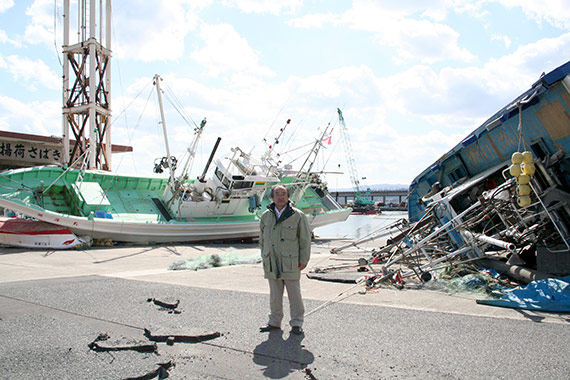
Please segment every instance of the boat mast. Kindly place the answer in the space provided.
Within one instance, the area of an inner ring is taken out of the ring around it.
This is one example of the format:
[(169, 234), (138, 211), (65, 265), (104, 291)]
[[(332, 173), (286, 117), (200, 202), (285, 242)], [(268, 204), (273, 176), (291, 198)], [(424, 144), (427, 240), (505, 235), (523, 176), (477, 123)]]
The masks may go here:
[[(197, 147), (198, 142), (200, 138), (207, 121), (205, 117), (201, 122), (199, 127), (195, 127), (195, 136), (191, 146), (187, 148), (188, 154), (189, 154), (181, 174), (181, 179), (188, 174), (187, 172), (192, 161), (193, 161)], [(216, 149), (219, 142), (217, 140)]]
[(166, 151), (167, 156), (166, 156), (170, 173), (169, 182), (172, 185), (174, 181), (174, 177), (176, 166), (175, 168), (174, 161), (170, 153), (167, 131), (166, 123), (164, 113), (162, 97), (162, 92), (160, 86), (160, 81), (163, 79), (156, 73), (153, 79), (153, 82), (156, 87), (159, 106), (161, 118), (161, 122), (164, 136)]
[(308, 163), (308, 167), (306, 171), (306, 178), (303, 179), (306, 181), (310, 178), (310, 173), (318, 155), (318, 153), (323, 144), (322, 142), (328, 134), (330, 134), (329, 130), (330, 126), (330, 122), (326, 127), (323, 132), (319, 138), (314, 144), (303, 164), (299, 170), (295, 178), (295, 182), (301, 179), (301, 177), (303, 174), (303, 169)]
[[(278, 135), (275, 139), (273, 143), (268, 145), (268, 149), (262, 157), (262, 162), (267, 168), (266, 176), (271, 174), (273, 168), (277, 168), (281, 161), (279, 159), (280, 154), (277, 154), (277, 161), (275, 162), (272, 156), (272, 154), (276, 146), (276, 145), (280, 143), (281, 136), (282, 136), (285, 130), (291, 123), (291, 119), (287, 119), (285, 126), (281, 127)], [(265, 138), (262, 142), (267, 142)]]
[[(300, 168), (291, 186), (295, 188), (294, 189), (290, 198), (294, 203), (300, 200), (305, 190), (311, 183), (311, 171), (314, 164), (318, 156), (320, 149), (323, 145), (322, 141), (323, 141), (329, 132), (330, 122), (326, 127), (323, 132), (318, 139), (314, 143), (312, 148), (304, 162)], [(307, 166), (306, 171), (302, 170)]]

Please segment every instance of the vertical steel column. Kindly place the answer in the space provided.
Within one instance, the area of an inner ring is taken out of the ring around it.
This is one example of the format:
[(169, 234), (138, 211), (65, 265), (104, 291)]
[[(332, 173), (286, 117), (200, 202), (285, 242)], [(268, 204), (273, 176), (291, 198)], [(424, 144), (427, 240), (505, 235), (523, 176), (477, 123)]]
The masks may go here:
[(62, 162), (67, 163), (70, 161), (69, 153), (70, 148), (69, 143), (69, 125), (67, 117), (66, 106), (69, 99), (69, 92), (68, 88), (69, 80), (69, 61), (66, 55), (66, 49), (69, 45), (69, 34), (70, 30), (69, 26), (70, 20), (70, 0), (64, 0), (64, 7), (63, 18), (64, 23), (63, 50), (63, 74), (62, 97), (63, 108), (62, 127), (63, 147), (62, 158)]
[(96, 0), (90, 0), (89, 11), (89, 37), (88, 41), (89, 55), (89, 101), (88, 105), (89, 129), (89, 168), (95, 168), (97, 159), (96, 154), (97, 146), (99, 142), (97, 138), (97, 132), (96, 105), (97, 96), (96, 92), (97, 88), (96, 73), (96, 66), (97, 62), (96, 55)]
[[(111, 100), (111, 76), (112, 70), (111, 61), (112, 63), (111, 54), (111, 27), (112, 23), (111, 0), (106, 0), (105, 34), (106, 42), (105, 47), (108, 51), (108, 61), (106, 69), (106, 89), (108, 93), (107, 101), (109, 114), (106, 120), (106, 139), (105, 143), (106, 151), (106, 157), (109, 171), (111, 170), (112, 164), (112, 153), (111, 130), (111, 117), (112, 113)], [(101, 14), (104, 12), (101, 8)]]

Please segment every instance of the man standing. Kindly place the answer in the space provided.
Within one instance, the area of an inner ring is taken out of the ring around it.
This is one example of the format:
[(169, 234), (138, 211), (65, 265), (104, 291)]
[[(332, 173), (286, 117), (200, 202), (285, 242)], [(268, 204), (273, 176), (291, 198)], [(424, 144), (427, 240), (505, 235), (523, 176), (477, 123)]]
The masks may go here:
[(283, 185), (274, 185), (271, 190), (271, 197), (273, 201), (262, 215), (260, 225), (261, 232), (260, 237), (261, 254), (263, 259), (264, 277), (268, 279), (270, 291), (270, 311), (268, 324), (260, 328), (261, 333), (280, 328), (283, 315), (283, 298), (284, 288), (286, 288), (290, 306), (291, 326), (291, 333), (299, 335), (303, 334), (302, 326), (305, 312), (300, 287), (300, 273), (307, 265), (310, 259), (311, 237), (310, 229), (305, 213), (291, 206), (287, 188)]

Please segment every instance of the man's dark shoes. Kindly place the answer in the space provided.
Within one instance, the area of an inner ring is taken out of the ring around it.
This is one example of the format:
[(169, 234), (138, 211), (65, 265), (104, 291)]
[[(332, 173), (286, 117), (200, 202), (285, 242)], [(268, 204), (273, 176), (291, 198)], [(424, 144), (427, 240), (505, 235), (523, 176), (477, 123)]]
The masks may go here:
[(297, 335), (303, 335), (304, 333), (303, 329), (299, 326), (293, 326), (291, 330), (291, 333)]
[(280, 327), (275, 326), (268, 324), (261, 327), (259, 328), (260, 332), (268, 332), (276, 330), (280, 330)]

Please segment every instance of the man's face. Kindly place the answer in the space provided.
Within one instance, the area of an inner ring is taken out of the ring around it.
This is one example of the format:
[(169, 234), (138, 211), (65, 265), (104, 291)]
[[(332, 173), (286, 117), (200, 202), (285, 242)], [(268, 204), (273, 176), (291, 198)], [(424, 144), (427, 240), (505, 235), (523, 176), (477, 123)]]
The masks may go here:
[(286, 189), (279, 187), (275, 189), (274, 190), (272, 199), (278, 209), (280, 210), (288, 203), (289, 199), (288, 194)]

